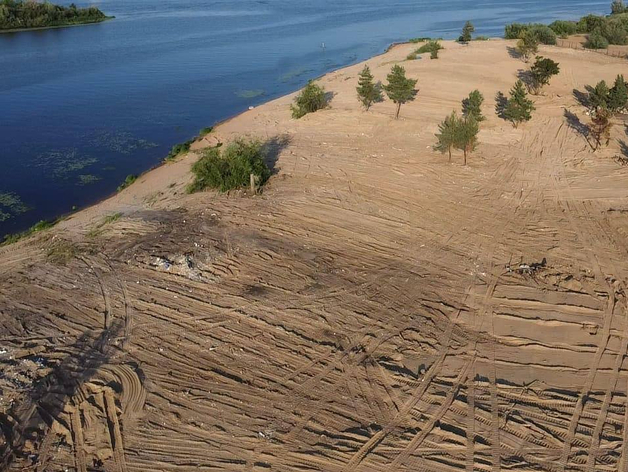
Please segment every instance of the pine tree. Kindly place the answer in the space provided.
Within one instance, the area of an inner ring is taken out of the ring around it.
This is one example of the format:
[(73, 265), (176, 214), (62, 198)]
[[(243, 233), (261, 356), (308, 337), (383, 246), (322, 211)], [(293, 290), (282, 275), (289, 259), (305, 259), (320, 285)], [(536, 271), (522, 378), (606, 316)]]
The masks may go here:
[(610, 111), (614, 114), (622, 112), (628, 105), (628, 86), (623, 76), (624, 75), (618, 75), (615, 80), (613, 87), (610, 89), (608, 97), (608, 107)]
[(527, 98), (527, 93), (522, 81), (518, 80), (513, 88), (510, 92), (510, 99), (509, 97), (504, 113), (504, 117), (511, 122), (516, 129), (521, 123), (531, 120), (531, 112), (535, 110), (533, 102)]
[(465, 117), (472, 116), (478, 122), (484, 121), (486, 117), (482, 116), (481, 107), (484, 101), (484, 97), (479, 90), (474, 90), (469, 94), (468, 98), (465, 98), (462, 103), (463, 114)]
[(470, 21), (467, 21), (464, 26), (462, 32), (462, 34), (459, 39), (459, 42), (466, 43), (472, 41), (472, 33), (476, 31), (473, 25)]
[(452, 112), (439, 126), (439, 133), (436, 134), (437, 142), (434, 149), (444, 154), (446, 151), (449, 155), (449, 163), (452, 159), (452, 148), (456, 146), (460, 124), (460, 120), (455, 111)]
[(610, 91), (605, 81), (601, 80), (594, 88), (589, 88), (589, 103), (590, 107), (594, 112), (600, 109), (609, 109)]
[(464, 159), (464, 165), (467, 165), (467, 156), (476, 149), (478, 141), (479, 124), (471, 114), (458, 122), (456, 137), (454, 146), (455, 148), (463, 151)]
[(614, 0), (611, 4), (611, 13), (612, 15), (625, 13), (628, 12), (628, 7), (624, 4), (623, 0)]
[(358, 99), (367, 111), (369, 110), (372, 104), (382, 100), (383, 98), (380, 84), (374, 82), (374, 78), (367, 64), (359, 75), (359, 84), (357, 88)]
[(394, 65), (387, 77), (388, 83), (384, 88), (388, 96), (397, 106), (395, 118), (398, 119), (399, 117), (401, 106), (406, 103), (414, 100), (417, 93), (415, 87), (417, 80), (407, 78), (405, 74), (405, 69), (398, 65)]
[(528, 30), (524, 30), (520, 38), (517, 43), (516, 50), (522, 57), (526, 63), (527, 63), (531, 56), (537, 54), (539, 45), (539, 40), (537, 34), (533, 31)]
[(548, 85), (552, 77), (559, 74), (560, 70), (559, 64), (552, 60), (541, 56), (537, 56), (535, 62), (530, 71), (531, 77), (531, 90), (537, 95), (543, 87), (543, 86)]

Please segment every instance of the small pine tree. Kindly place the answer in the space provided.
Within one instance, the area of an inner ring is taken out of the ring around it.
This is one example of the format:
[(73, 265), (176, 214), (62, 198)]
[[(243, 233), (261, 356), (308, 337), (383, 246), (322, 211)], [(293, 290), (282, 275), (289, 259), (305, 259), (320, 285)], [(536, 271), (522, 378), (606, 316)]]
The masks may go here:
[(380, 84), (374, 82), (374, 78), (367, 64), (359, 75), (359, 84), (357, 88), (358, 99), (367, 111), (369, 110), (372, 104), (381, 101), (383, 98)]
[(447, 152), (449, 156), (449, 163), (452, 159), (452, 148), (456, 146), (460, 124), (460, 120), (455, 111), (452, 112), (439, 126), (439, 131), (436, 135), (437, 143), (434, 148), (435, 150), (439, 151), (443, 154)]
[(589, 128), (595, 144), (593, 148), (595, 151), (603, 145), (608, 145), (610, 141), (610, 134), (612, 126), (611, 115), (610, 111), (605, 108), (600, 108), (592, 114), (592, 122)]
[(517, 43), (516, 49), (523, 59), (527, 63), (533, 55), (537, 54), (539, 46), (539, 41), (538, 36), (535, 31), (529, 30), (524, 30), (521, 34), (521, 36)]
[(295, 99), (295, 103), (291, 107), (292, 114), (293, 118), (298, 119), (309, 113), (312, 113), (324, 108), (327, 106), (327, 100), (324, 88), (316, 84), (311, 80)]
[(533, 102), (527, 98), (527, 93), (522, 81), (518, 80), (513, 88), (510, 92), (510, 98), (509, 98), (504, 111), (504, 117), (511, 122), (516, 129), (521, 123), (529, 121), (531, 118), (531, 114), (535, 109)]
[(596, 111), (600, 109), (609, 109), (610, 94), (610, 90), (604, 80), (602, 80), (593, 88), (589, 88), (589, 105), (592, 111)]
[(559, 64), (548, 58), (537, 56), (535, 62), (530, 71), (531, 75), (531, 89), (534, 94), (538, 94), (545, 85), (548, 85), (552, 77), (559, 74), (560, 70)]
[(459, 42), (466, 43), (472, 41), (472, 35), (475, 31), (475, 29), (473, 25), (470, 21), (467, 21), (464, 26), (462, 30), (462, 34), (459, 39)]
[(455, 148), (463, 151), (464, 159), (464, 165), (467, 165), (467, 156), (476, 149), (478, 141), (479, 125), (478, 123), (472, 115), (470, 115), (460, 120), (457, 130), (454, 148)]
[(406, 103), (414, 100), (417, 93), (415, 89), (417, 80), (407, 78), (405, 74), (405, 70), (402, 66), (394, 65), (387, 77), (389, 83), (383, 87), (388, 96), (397, 106), (395, 118), (398, 119), (399, 117), (401, 106)]
[(465, 98), (462, 102), (463, 115), (466, 117), (472, 116), (478, 122), (484, 121), (486, 117), (482, 116), (481, 107), (484, 101), (484, 97), (479, 90), (474, 90), (469, 94), (468, 98)]
[(618, 75), (615, 80), (614, 86), (610, 89), (608, 99), (608, 106), (610, 111), (614, 114), (620, 113), (627, 108), (628, 104), (628, 85), (624, 79), (623, 75)]

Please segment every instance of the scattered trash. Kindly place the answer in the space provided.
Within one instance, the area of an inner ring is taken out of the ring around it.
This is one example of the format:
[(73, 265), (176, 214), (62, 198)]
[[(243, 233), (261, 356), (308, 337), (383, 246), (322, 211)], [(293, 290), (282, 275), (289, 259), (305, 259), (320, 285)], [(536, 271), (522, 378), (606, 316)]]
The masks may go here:
[(507, 272), (514, 272), (518, 274), (525, 275), (531, 275), (535, 273), (539, 270), (547, 266), (547, 261), (545, 257), (544, 257), (541, 262), (529, 263), (529, 264), (521, 262), (521, 263), (514, 267), (509, 264), (506, 265)]

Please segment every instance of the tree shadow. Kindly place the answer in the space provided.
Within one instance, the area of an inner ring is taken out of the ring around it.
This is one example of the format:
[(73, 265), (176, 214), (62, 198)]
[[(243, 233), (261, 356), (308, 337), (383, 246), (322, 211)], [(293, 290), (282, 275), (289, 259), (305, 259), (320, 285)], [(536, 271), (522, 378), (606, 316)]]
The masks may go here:
[(621, 155), (617, 156), (616, 159), (620, 164), (624, 165), (628, 165), (628, 144), (627, 142), (623, 140), (619, 140)]
[(508, 53), (511, 58), (517, 59), (521, 59), (524, 57), (523, 56), (515, 47), (509, 46), (507, 48)]
[(528, 90), (531, 94), (534, 90), (534, 79), (531, 71), (529, 70), (520, 69), (517, 71), (517, 75), (518, 79), (522, 81)]
[(270, 170), (272, 175), (278, 174), (279, 170), (281, 169), (277, 167), (277, 162), (281, 153), (292, 143), (292, 137), (289, 135), (284, 133), (271, 138), (264, 143), (265, 160)]
[(326, 106), (329, 106), (336, 95), (336, 93), (331, 91), (327, 91), (326, 93), (325, 91), (325, 100)]
[(576, 101), (582, 106), (586, 108), (590, 108), (589, 92), (590, 86), (586, 86), (587, 92), (583, 92), (579, 90), (575, 89), (573, 89), (573, 95)]
[(566, 109), (564, 111), (564, 116), (566, 119), (568, 127), (573, 130), (580, 135), (586, 140), (589, 145), (591, 145), (590, 138), (590, 130), (588, 126), (580, 121), (579, 117), (570, 111)]
[(506, 120), (505, 111), (508, 104), (508, 100), (504, 94), (501, 91), (496, 94), (495, 100), (496, 102), (495, 108), (496, 114), (501, 118)]
[(99, 367), (107, 363), (114, 352), (114, 346), (109, 342), (123, 333), (124, 322), (121, 320), (107, 329), (103, 330), (99, 336), (94, 336), (91, 331), (82, 335), (68, 350), (73, 353), (62, 361), (47, 375), (33, 383), (23, 401), (14, 403), (6, 414), (0, 417), (5, 438), (4, 448), (0, 450), (0, 470), (7, 470), (12, 462), (17, 458), (25, 458), (30, 452), (30, 447), (27, 451), (27, 443), (34, 443), (40, 445), (54, 420), (58, 420), (66, 405), (75, 395), (83, 384), (91, 378)]

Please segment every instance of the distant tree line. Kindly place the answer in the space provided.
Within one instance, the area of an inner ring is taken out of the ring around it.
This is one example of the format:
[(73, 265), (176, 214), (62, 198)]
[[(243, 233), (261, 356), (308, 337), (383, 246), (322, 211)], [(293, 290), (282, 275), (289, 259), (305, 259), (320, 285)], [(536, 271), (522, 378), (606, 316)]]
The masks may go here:
[(11, 0), (0, 0), (0, 30), (22, 29), (63, 26), (99, 22), (109, 18), (101, 11), (95, 7), (79, 8), (73, 3), (66, 7), (52, 4), (46, 1), (41, 3), (33, 1)]

